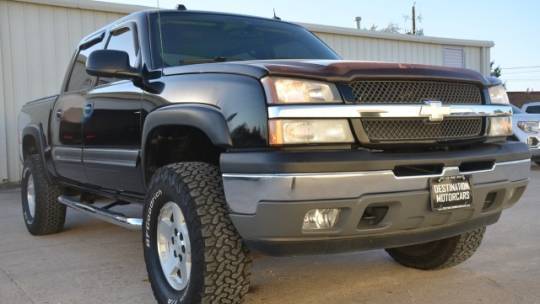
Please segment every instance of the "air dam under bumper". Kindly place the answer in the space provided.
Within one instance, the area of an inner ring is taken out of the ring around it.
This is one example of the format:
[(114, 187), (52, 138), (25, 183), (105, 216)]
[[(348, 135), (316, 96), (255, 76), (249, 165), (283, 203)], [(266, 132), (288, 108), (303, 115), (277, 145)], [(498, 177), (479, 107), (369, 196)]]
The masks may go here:
[[(379, 166), (377, 170), (346, 172), (326, 172), (333, 167), (326, 161), (324, 168), (320, 167), (320, 152), (305, 153), (302, 163), (276, 164), (283, 172), (248, 173), (223, 171), (224, 188), (233, 223), (248, 245), (253, 249), (272, 255), (311, 254), (396, 247), (431, 241), (453, 236), (497, 221), (503, 209), (511, 206), (517, 202), (527, 187), (530, 168), (530, 160), (526, 145), (511, 143), (503, 145), (491, 145), (470, 150), (468, 158), (460, 154), (464, 151), (421, 153), (395, 153), (393, 162), (388, 155), (364, 158), (366, 151), (358, 152), (357, 161), (353, 161), (350, 154), (336, 160), (335, 167), (341, 168), (340, 160), (346, 159), (353, 162), (348, 168), (355, 168)], [(430, 206), (428, 185), (431, 178), (439, 176), (448, 176), (462, 174), (471, 176), (473, 199), (472, 207), (433, 213)], [(341, 208), (341, 213), (334, 228), (317, 232), (302, 230), (303, 219), (307, 211), (317, 208)], [(444, 166), (440, 174), (405, 176), (396, 176), (393, 169), (397, 165), (426, 163), (427, 158), (431, 164), (440, 164)], [(387, 212), (380, 222), (372, 224), (362, 219), (367, 207), (387, 206)], [(493, 162), (493, 166), (479, 170), (461, 170), (459, 166), (472, 160)], [(238, 155), (223, 154), (221, 161), (222, 169), (233, 167), (226, 164), (230, 161), (238, 163)], [(260, 154), (260, 162), (267, 162), (268, 156), (266, 152)], [(261, 171), (271, 168), (271, 164), (261, 164)], [(288, 159), (298, 159), (294, 152), (279, 152), (293, 155)], [(306, 169), (298, 172), (288, 172), (289, 168)], [(252, 155), (243, 159), (248, 162), (255, 161)], [(376, 163), (378, 157), (384, 157), (384, 162)], [(316, 166), (320, 172), (309, 172)], [(493, 153), (495, 149), (501, 153)]]

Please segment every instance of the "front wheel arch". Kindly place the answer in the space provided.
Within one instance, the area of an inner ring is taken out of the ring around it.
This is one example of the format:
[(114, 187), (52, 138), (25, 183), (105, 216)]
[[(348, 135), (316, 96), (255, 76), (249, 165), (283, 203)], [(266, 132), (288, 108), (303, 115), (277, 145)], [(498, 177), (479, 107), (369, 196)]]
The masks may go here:
[[(159, 167), (172, 163), (184, 161), (200, 161), (215, 164), (220, 152), (227, 148), (232, 146), (232, 142), (227, 123), (225, 119), (219, 110), (212, 106), (201, 104), (182, 104), (162, 107), (149, 114), (146, 118), (143, 126), (142, 139), (141, 163), (144, 184), (148, 185), (154, 171)], [(212, 150), (211, 157), (191, 157), (187, 159), (179, 157), (153, 167), (151, 159), (153, 152), (151, 148), (156, 138), (156, 133), (162, 130), (183, 130), (198, 141), (201, 145), (195, 145), (189, 149), (208, 149)]]

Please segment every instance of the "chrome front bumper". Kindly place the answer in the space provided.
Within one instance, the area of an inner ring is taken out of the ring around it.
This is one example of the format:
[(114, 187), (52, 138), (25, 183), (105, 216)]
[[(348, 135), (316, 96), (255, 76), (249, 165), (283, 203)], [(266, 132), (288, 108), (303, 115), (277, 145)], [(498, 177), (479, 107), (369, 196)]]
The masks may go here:
[[(527, 145), (516, 142), (478, 144), (464, 149), (432, 150), (417, 152), (375, 152), (363, 149), (342, 151), (336, 150), (227, 152), (221, 155), (220, 162), (226, 199), (230, 211), (230, 217), (238, 232), (250, 248), (273, 255), (310, 254), (397, 247), (440, 240), (495, 223), (503, 210), (515, 204), (523, 194), (528, 183), (531, 156)], [(472, 196), (471, 206), (437, 212), (431, 209), (429, 183), (432, 178), (464, 174), (470, 177)], [(303, 230), (303, 221), (306, 213), (314, 209), (340, 209), (340, 214), (332, 227), (324, 230)], [(375, 209), (384, 211), (375, 220), (371, 220)], [(433, 174), (422, 174), (421, 168), (437, 168), (427, 170)]]
[(232, 212), (238, 214), (252, 215), (257, 213), (258, 206), (265, 202), (292, 202), (352, 199), (358, 198), (370, 194), (378, 194), (417, 191), (427, 191), (429, 179), (434, 177), (464, 174), (472, 176), (473, 186), (495, 183), (509, 183), (527, 180), (530, 172), (530, 159), (495, 163), (491, 169), (487, 170), (461, 172), (457, 166), (449, 166), (444, 168), (442, 174), (400, 177), (395, 175), (393, 170), (388, 170), (357, 172), (329, 173), (301, 173), (271, 174), (241, 174), (227, 173), (223, 174), (223, 182), (227, 202)]

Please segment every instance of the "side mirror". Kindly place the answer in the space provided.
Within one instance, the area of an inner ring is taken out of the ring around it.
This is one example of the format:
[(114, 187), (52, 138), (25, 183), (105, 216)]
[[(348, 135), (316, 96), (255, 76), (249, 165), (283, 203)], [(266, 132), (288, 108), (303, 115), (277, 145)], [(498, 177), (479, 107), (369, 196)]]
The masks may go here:
[(135, 69), (130, 66), (129, 56), (126, 52), (117, 50), (96, 50), (91, 53), (88, 58), (86, 64), (86, 70), (88, 74), (93, 76), (112, 77), (122, 79), (137, 79), (141, 78), (141, 74)]

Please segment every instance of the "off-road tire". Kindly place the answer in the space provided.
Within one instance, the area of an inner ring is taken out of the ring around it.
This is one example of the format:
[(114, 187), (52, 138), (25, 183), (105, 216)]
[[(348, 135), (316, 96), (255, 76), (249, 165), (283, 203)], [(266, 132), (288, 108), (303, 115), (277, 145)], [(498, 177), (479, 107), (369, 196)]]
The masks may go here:
[[(217, 167), (206, 163), (187, 162), (173, 164), (162, 167), (153, 175), (145, 201), (143, 231), (144, 255), (150, 282), (156, 299), (160, 304), (209, 303), (240, 303), (248, 291), (249, 286), (251, 259), (248, 251), (228, 215), (220, 173)], [(180, 292), (170, 286), (163, 274), (157, 250), (156, 232), (158, 218), (161, 208), (168, 202), (173, 202), (180, 206), (188, 227), (192, 258), (191, 275), (187, 286)]]
[(408, 267), (425, 270), (433, 270), (447, 268), (460, 264), (471, 257), (480, 245), (484, 235), (486, 228), (484, 227), (453, 237), (432, 242), (410, 246), (386, 249), (389, 255), (398, 263)]
[[(57, 199), (63, 192), (62, 188), (57, 184), (47, 178), (47, 173), (40, 156), (36, 154), (28, 156), (24, 163), (21, 187), (21, 197), (24, 221), (29, 232), (33, 235), (46, 235), (60, 232), (63, 228), (65, 221), (66, 211), (66, 207), (58, 202)], [(29, 178), (33, 178), (33, 182), (35, 190), (35, 211), (33, 217), (29, 210), (27, 195)]]

